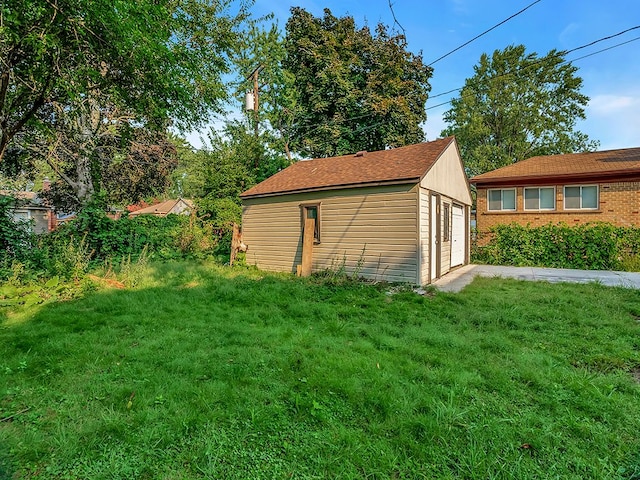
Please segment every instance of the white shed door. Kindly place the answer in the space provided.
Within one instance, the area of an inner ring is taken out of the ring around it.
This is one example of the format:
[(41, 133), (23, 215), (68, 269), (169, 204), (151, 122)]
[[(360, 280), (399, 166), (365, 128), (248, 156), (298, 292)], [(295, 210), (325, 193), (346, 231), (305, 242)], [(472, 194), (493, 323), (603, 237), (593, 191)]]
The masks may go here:
[(464, 264), (465, 256), (465, 224), (464, 207), (456, 205), (452, 205), (452, 223), (451, 266), (453, 267)]

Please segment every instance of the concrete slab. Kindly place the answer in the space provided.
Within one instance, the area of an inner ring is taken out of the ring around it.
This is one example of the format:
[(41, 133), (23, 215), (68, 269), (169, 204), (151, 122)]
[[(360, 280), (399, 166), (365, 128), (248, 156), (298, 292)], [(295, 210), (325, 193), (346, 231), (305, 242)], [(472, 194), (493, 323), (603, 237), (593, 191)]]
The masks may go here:
[(607, 286), (616, 286), (636, 289), (640, 289), (640, 273), (632, 272), (604, 271), (544, 268), (538, 267), (522, 267), (479, 265), (471, 264), (459, 268), (438, 279), (433, 285), (439, 290), (447, 292), (458, 292), (471, 282), (476, 276), (509, 278), (532, 281), (546, 281), (552, 283), (568, 282), (573, 283), (586, 283), (595, 282)]

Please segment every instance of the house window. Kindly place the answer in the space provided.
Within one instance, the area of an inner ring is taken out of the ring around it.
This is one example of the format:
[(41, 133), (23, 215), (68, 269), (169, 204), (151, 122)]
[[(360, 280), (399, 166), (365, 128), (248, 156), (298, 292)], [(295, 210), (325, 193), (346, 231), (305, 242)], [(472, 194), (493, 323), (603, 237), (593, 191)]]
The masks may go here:
[(524, 210), (555, 210), (555, 187), (542, 187), (540, 188), (524, 188)]
[(24, 222), (30, 220), (30, 213), (29, 211), (23, 212), (18, 212), (14, 211), (13, 214), (13, 220), (16, 222)]
[(446, 242), (450, 240), (450, 236), (449, 232), (450, 228), (450, 205), (446, 203), (443, 206), (443, 241)]
[(315, 219), (314, 230), (314, 244), (320, 244), (320, 228), (321, 224), (320, 217), (320, 204), (307, 204), (303, 205), (300, 205), (301, 211), (301, 227), (304, 236), (304, 228), (306, 219)]
[(598, 209), (598, 185), (588, 185), (586, 186), (564, 186), (564, 207), (566, 210), (579, 209)]
[(488, 210), (493, 211), (507, 210), (512, 211), (516, 210), (516, 189), (494, 189), (492, 190), (488, 190)]

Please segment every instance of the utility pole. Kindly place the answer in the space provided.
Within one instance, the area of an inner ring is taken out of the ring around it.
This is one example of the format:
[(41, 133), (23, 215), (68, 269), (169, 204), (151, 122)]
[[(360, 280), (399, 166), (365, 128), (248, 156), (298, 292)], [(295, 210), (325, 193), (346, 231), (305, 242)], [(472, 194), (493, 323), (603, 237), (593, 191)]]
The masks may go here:
[(258, 79), (260, 71), (265, 67), (263, 65), (259, 65), (245, 78), (248, 80), (252, 80), (253, 84), (253, 91), (246, 92), (245, 101), (245, 109), (249, 111), (253, 110), (254, 114), (254, 125), (256, 138), (258, 137), (259, 131), (259, 118), (258, 114), (259, 102), (259, 86)]

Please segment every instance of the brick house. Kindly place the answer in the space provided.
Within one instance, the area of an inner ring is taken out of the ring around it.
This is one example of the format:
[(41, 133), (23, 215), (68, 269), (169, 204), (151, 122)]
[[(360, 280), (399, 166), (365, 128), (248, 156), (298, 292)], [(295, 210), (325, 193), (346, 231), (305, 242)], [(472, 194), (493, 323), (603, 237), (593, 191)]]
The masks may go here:
[(573, 225), (597, 222), (605, 222), (620, 226), (640, 225), (640, 147), (607, 151), (552, 155), (533, 157), (499, 169), (473, 177), (469, 182), (477, 187), (477, 228), (479, 233), (486, 233), (493, 225), (515, 223), (536, 227), (551, 223)]

